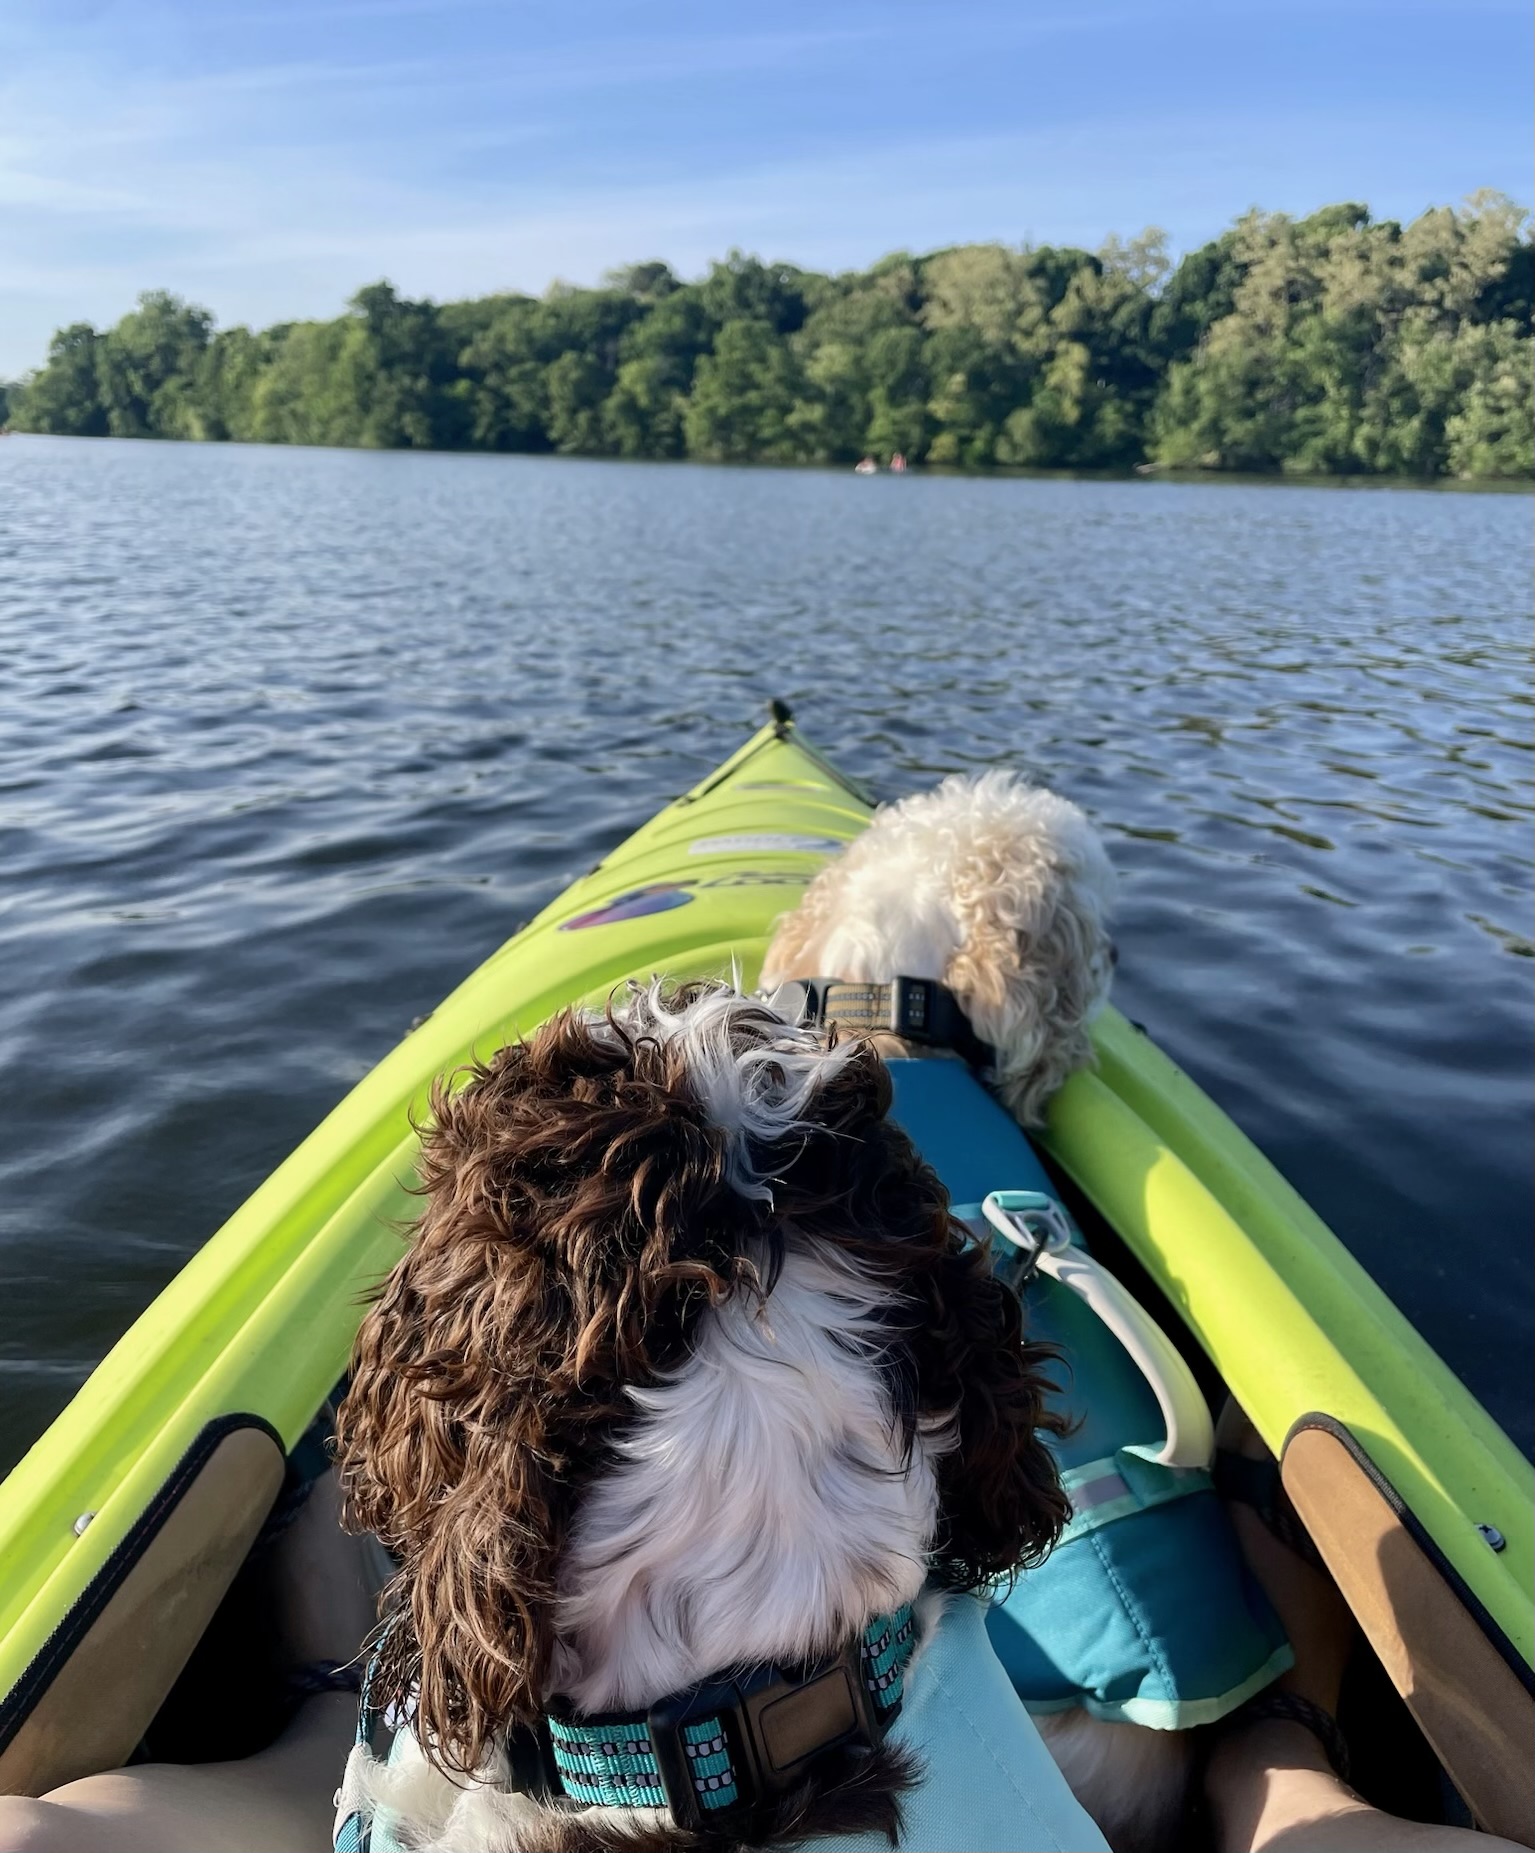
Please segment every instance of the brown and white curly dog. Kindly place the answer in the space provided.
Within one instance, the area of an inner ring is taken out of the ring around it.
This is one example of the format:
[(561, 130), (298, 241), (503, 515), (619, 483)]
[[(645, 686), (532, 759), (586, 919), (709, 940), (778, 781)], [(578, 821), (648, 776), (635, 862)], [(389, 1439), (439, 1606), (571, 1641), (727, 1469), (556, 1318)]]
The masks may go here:
[(473, 1070), (461, 1092), (439, 1087), (422, 1147), (425, 1206), (412, 1244), (364, 1321), (338, 1433), (352, 1522), (377, 1533), (400, 1562), (376, 1690), (410, 1719), (413, 1750), (387, 1769), (354, 1752), (350, 1790), (404, 1814), (413, 1847), (718, 1849), (896, 1827), (913, 1770), (890, 1747), (834, 1750), (748, 1822), (684, 1832), (665, 1810), (582, 1808), (508, 1791), (505, 1737), (561, 1697), (583, 1714), (645, 1706), (735, 1665), (811, 1662), (931, 1585), (971, 1590), (1040, 1556), (1055, 1539), (1068, 1511), (1042, 1433), (1060, 1425), (1043, 1406), (1045, 1354), (1022, 1339), (1019, 1303), (950, 1215), (945, 1189), (890, 1117), (891, 1079), (873, 1048), (797, 1027), (725, 985), (655, 985), (625, 994), (604, 1014), (567, 1011)]

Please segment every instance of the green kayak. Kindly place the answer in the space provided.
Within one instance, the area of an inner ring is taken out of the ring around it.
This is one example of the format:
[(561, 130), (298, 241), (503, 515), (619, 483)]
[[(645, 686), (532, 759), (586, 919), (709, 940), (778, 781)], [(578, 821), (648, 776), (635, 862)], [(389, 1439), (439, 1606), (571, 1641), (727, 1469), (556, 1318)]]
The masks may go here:
[[(753, 984), (771, 927), (828, 857), (866, 825), (871, 801), (778, 718), (701, 784), (671, 804), (506, 943), (376, 1067), (204, 1247), (119, 1342), (0, 1488), (0, 1790), (31, 1793), (126, 1760), (142, 1740), (225, 1593), (278, 1491), (285, 1462), (343, 1372), (365, 1295), (399, 1254), (400, 1224), (412, 1215), (413, 1113), (420, 1115), (432, 1079), (530, 1029), (568, 1001), (601, 999), (625, 977), (738, 975)], [(1096, 1027), (1098, 1066), (1062, 1091), (1040, 1146), (1078, 1211), (1148, 1289), (1208, 1388), (1229, 1388), (1283, 1463), (1285, 1485), (1422, 1736), (1480, 1820), (1506, 1834), (1524, 1832), (1535, 1647), (1535, 1474), (1510, 1441), (1307, 1206), (1222, 1113), (1144, 1034), (1111, 1009)]]

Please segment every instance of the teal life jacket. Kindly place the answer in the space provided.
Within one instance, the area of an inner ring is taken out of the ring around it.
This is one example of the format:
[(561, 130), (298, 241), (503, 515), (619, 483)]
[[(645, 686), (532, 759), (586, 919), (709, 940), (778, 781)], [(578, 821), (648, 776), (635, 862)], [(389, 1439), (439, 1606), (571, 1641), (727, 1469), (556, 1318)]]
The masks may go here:
[[(985, 1601), (962, 1595), (939, 1600), (930, 1635), (923, 1635), (907, 1678), (903, 1706), (884, 1741), (914, 1754), (922, 1776), (902, 1797), (903, 1830), (894, 1853), (930, 1853), (935, 1849), (985, 1849), (987, 1853), (1108, 1853), (1106, 1841), (1067, 1787), (988, 1640)], [(385, 1764), (372, 1757), (362, 1726), (337, 1800), (336, 1853), (414, 1853), (423, 1848), (464, 1853), (507, 1844), (506, 1795), (453, 1782), (428, 1766), (408, 1728), (397, 1730)], [(800, 1853), (893, 1853), (883, 1833), (827, 1837), (799, 1843)]]
[[(1024, 1287), (1027, 1335), (1056, 1344), (1064, 1355), (1064, 1382), (1052, 1402), (1073, 1418), (1074, 1429), (1052, 1443), (1074, 1514), (1060, 1543), (1042, 1565), (1023, 1573), (991, 1608), (986, 1625), (996, 1652), (1023, 1703), (1036, 1715), (1079, 1707), (1097, 1716), (1162, 1729), (1190, 1728), (1220, 1719), (1283, 1672), (1293, 1658), (1278, 1620), (1247, 1568), (1207, 1471), (1163, 1466), (1140, 1453), (1163, 1432), (1164, 1416), (1148, 1381), (1113, 1334), (1075, 1292), (1037, 1273)], [(984, 1198), (996, 1191), (1039, 1191), (1059, 1203), (1059, 1196), (1023, 1131), (960, 1061), (899, 1058), (888, 1063), (896, 1088), (893, 1114), (946, 1184), (957, 1216), (974, 1220)]]

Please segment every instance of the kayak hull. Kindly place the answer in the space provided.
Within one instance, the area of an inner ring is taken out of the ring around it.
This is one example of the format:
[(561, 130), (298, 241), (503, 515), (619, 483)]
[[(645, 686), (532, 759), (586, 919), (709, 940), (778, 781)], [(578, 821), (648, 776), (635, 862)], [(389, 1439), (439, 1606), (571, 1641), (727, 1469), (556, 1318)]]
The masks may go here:
[[(367, 1294), (393, 1264), (413, 1205), (414, 1132), (432, 1080), (531, 1028), (567, 1002), (602, 999), (625, 978), (727, 976), (754, 983), (771, 928), (826, 859), (865, 827), (872, 804), (783, 722), (773, 722), (693, 791), (667, 807), (505, 944), (375, 1068), (191, 1261), (118, 1343), (0, 1489), (0, 1693), (11, 1693), (10, 1718), (78, 1617), (97, 1609), (122, 1575), (130, 1543), (210, 1428), (244, 1419), (291, 1449), (342, 1372)], [(1332, 1422), (1390, 1489), (1506, 1664), (1524, 1675), (1535, 1652), (1535, 1471), (1324, 1225), (1212, 1102), (1147, 1037), (1110, 1009), (1097, 1026), (1098, 1071), (1074, 1078), (1056, 1099), (1043, 1149), (1141, 1263), (1276, 1453), (1298, 1425)]]

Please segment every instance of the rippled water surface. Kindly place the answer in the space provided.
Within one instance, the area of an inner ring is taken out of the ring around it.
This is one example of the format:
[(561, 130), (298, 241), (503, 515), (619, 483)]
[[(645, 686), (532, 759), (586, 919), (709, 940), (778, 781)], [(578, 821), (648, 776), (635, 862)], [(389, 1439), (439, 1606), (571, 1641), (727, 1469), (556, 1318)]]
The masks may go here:
[(1531, 506), (1528, 497), (1257, 485), (885, 478), (538, 460), (12, 439), (0, 442), (0, 1267), (0, 1464), (16, 1456), (182, 1261), (421, 1014), (564, 884), (739, 743), (771, 693), (789, 698), (811, 737), (888, 795), (1000, 759), (1055, 784), (1098, 817), (1124, 879), (1118, 996), (1277, 1161), (1524, 1447), (1531, 1446)]

